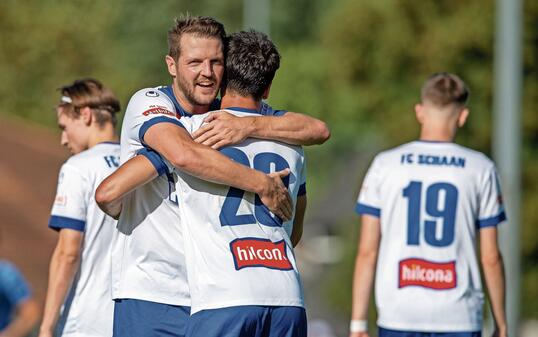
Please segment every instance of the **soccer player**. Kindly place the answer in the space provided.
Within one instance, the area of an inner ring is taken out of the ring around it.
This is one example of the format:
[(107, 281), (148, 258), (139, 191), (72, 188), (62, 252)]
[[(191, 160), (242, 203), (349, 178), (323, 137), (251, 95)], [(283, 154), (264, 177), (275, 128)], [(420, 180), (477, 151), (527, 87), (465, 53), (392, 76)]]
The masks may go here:
[[(261, 201), (282, 218), (287, 219), (292, 215), (291, 201), (281, 178), (288, 174), (287, 170), (267, 175), (234, 162), (222, 154), (206, 146), (195, 143), (180, 123), (180, 119), (207, 112), (211, 108), (219, 107), (215, 99), (220, 86), (224, 68), (223, 40), (225, 35), (224, 27), (212, 18), (202, 17), (187, 17), (178, 21), (168, 34), (169, 50), (166, 60), (173, 82), (171, 86), (166, 87), (142, 89), (131, 98), (122, 127), (122, 163), (147, 148), (154, 149), (176, 168), (203, 179), (231, 186), (259, 194)], [(157, 333), (167, 333), (180, 336), (184, 335), (185, 323), (190, 311), (190, 300), (184, 265), (181, 227), (178, 221), (178, 199), (175, 189), (175, 177), (169, 172), (149, 182), (126, 196), (119, 192), (121, 184), (113, 179), (107, 179), (96, 194), (96, 199), (109, 214), (118, 215), (121, 210), (113, 257), (113, 296), (115, 300), (114, 336), (145, 336)], [(324, 123), (301, 114), (285, 113), (280, 117), (257, 117), (254, 124), (261, 127), (262, 131), (257, 127), (248, 127), (249, 131), (260, 137), (279, 137), (293, 141), (299, 140), (320, 143), (328, 138), (328, 131)], [(263, 112), (275, 114), (273, 110), (264, 107)], [(241, 133), (232, 128), (231, 135)], [(241, 123), (232, 123), (237, 127)], [(137, 172), (139, 178), (143, 172)]]
[[(181, 224), (183, 229), (187, 272), (192, 304), (187, 336), (238, 336), (306, 336), (306, 319), (302, 294), (302, 288), (293, 253), (292, 246), (300, 237), (300, 230), (291, 243), (292, 223), (273, 216), (254, 194), (235, 188), (204, 181), (178, 170), (178, 192)], [(262, 108), (261, 99), (268, 96), (271, 82), (279, 65), (280, 57), (276, 48), (264, 34), (253, 32), (242, 32), (230, 35), (226, 65), (227, 73), (223, 91), (222, 106), (230, 113), (247, 118), (260, 114)], [(293, 197), (297, 220), (294, 225), (301, 228), (306, 202), (304, 155), (301, 148), (274, 141), (267, 141), (250, 138), (236, 145), (223, 148), (221, 152), (243, 165), (268, 173), (275, 170), (290, 169), (291, 173), (286, 183)], [(146, 177), (169, 171), (167, 164), (154, 157), (152, 152), (144, 151), (142, 155), (132, 159), (120, 168), (112, 177), (123, 176), (122, 180), (133, 184), (137, 181), (144, 182)], [(207, 115), (196, 115), (181, 121), (190, 134), (199, 129)]]
[(23, 337), (27, 335), (36, 324), (39, 318), (39, 306), (33, 298), (29, 287), (26, 281), (22, 275), (14, 265), (5, 260), (0, 259), (0, 337)]
[(468, 90), (464, 82), (455, 74), (437, 73), (427, 79), (421, 90), (421, 103), (415, 106), (416, 117), (421, 126), (420, 139), (378, 154), (369, 168), (359, 195), (356, 210), (361, 216), (361, 231), (353, 287), (353, 305), (350, 337), (368, 337), (366, 322), (369, 299), (375, 275), (375, 288), (379, 333), (380, 337), (429, 336), (481, 336), (483, 297), (479, 268), (475, 250), (476, 236), (480, 238), (480, 257), (495, 322), (495, 336), (506, 336), (503, 264), (497, 241), (497, 225), (506, 219), (499, 182), (494, 163), (483, 154), (452, 143), (458, 128), (463, 126), (469, 113), (467, 106)]
[(120, 149), (115, 132), (116, 114), (120, 109), (119, 101), (112, 92), (95, 79), (82, 79), (61, 88), (61, 101), (57, 108), (58, 125), (62, 131), (61, 144), (67, 147), (73, 155), (63, 165), (59, 174), (57, 191), (49, 222), (49, 227), (59, 232), (58, 241), (50, 262), (48, 287), (44, 312), (39, 337), (66, 336), (112, 336), (112, 324), (113, 306), (110, 287), (110, 264), (111, 240), (115, 225), (115, 221), (100, 210), (94, 200), (95, 190), (102, 180), (113, 172), (119, 165), (119, 155)]

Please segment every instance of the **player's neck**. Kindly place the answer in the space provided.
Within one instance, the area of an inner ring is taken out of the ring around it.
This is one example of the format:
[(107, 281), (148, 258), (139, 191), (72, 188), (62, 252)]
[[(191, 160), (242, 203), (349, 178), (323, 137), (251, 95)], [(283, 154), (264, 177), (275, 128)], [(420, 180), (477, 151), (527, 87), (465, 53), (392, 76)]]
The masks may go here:
[(427, 126), (423, 125), (421, 129), (420, 135), (419, 139), (423, 141), (442, 142), (453, 142), (456, 134), (456, 128), (445, 127)]
[(234, 94), (227, 94), (222, 97), (221, 102), (221, 108), (223, 109), (233, 107), (239, 107), (259, 111), (261, 105), (261, 101), (256, 101), (251, 97), (247, 97), (241, 96)]
[(107, 123), (104, 127), (98, 129), (98, 126), (93, 126), (96, 128), (90, 135), (88, 144), (89, 148), (90, 148), (100, 143), (107, 142), (118, 142), (118, 137), (115, 132), (113, 125), (111, 123)]

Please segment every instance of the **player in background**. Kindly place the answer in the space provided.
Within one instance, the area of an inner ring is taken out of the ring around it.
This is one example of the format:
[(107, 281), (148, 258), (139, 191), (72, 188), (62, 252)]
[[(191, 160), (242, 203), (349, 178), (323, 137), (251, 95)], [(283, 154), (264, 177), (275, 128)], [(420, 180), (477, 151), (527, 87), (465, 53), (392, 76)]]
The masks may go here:
[(67, 147), (73, 155), (63, 165), (59, 174), (57, 191), (49, 222), (49, 227), (59, 232), (58, 241), (50, 262), (48, 287), (44, 312), (39, 337), (66, 336), (112, 336), (113, 303), (111, 299), (110, 280), (110, 260), (111, 240), (116, 222), (100, 210), (94, 199), (95, 190), (102, 180), (113, 172), (119, 165), (119, 155), (120, 149), (115, 132), (116, 113), (120, 111), (119, 101), (112, 92), (95, 79), (82, 79), (61, 88), (61, 102), (56, 108), (59, 126), (62, 131), (61, 144)]
[[(182, 172), (177, 172), (179, 177), (177, 185), (181, 222), (184, 233), (186, 263), (192, 303), (191, 318), (188, 324), (187, 336), (306, 336), (306, 319), (302, 294), (302, 288), (293, 253), (291, 236), (292, 228), (291, 221), (283, 221), (271, 215), (254, 194), (230, 187), (204, 181)], [(242, 118), (249, 118), (261, 114), (262, 106), (261, 99), (268, 96), (271, 82), (279, 65), (280, 57), (276, 48), (264, 34), (253, 32), (239, 32), (231, 35), (229, 39), (222, 104), (223, 109)], [(293, 197), (296, 210), (294, 244), (299, 240), (306, 203), (304, 155), (300, 147), (287, 145), (279, 142), (250, 139), (220, 151), (239, 163), (269, 173), (274, 165), (274, 170), (291, 169), (291, 174), (287, 184)], [(147, 177), (154, 177), (169, 170), (166, 164), (153, 156), (154, 152), (143, 151), (143, 156), (138, 156), (125, 163), (110, 179), (116, 180), (116, 184), (121, 185), (124, 193), (135, 185), (144, 183)], [(207, 115), (203, 114), (181, 120), (190, 134), (199, 129)]]
[[(263, 203), (282, 218), (288, 219), (292, 215), (291, 200), (280, 178), (288, 174), (287, 170), (267, 175), (236, 163), (209, 147), (195, 143), (180, 123), (178, 119), (207, 112), (211, 107), (216, 108), (219, 102), (215, 100), (224, 70), (224, 52), (223, 47), (224, 27), (212, 18), (202, 17), (187, 17), (178, 21), (168, 33), (169, 53), (166, 57), (166, 62), (173, 81), (172, 86), (142, 89), (131, 98), (122, 127), (122, 163), (147, 147), (157, 151), (174, 166), (183, 171), (203, 179), (258, 193)], [(178, 222), (178, 200), (175, 190), (175, 176), (169, 173), (149, 182), (124, 198), (114, 179), (107, 180), (97, 192), (96, 197), (106, 211), (117, 216), (121, 208), (113, 259), (113, 296), (115, 300), (114, 336), (146, 336), (160, 331), (180, 336), (184, 334), (185, 323), (190, 311), (190, 301), (184, 266), (181, 228)], [(254, 124), (262, 128), (248, 128), (250, 133), (260, 131), (259, 137), (281, 137), (288, 140), (319, 143), (325, 141), (329, 136), (328, 130), (323, 122), (301, 114), (283, 113), (282, 117), (256, 117)], [(225, 128), (225, 139), (232, 139), (231, 134), (242, 134), (243, 130)], [(265, 108), (263, 112), (275, 114), (273, 110)], [(242, 127), (237, 123), (232, 124), (237, 127)]]
[(350, 337), (368, 337), (366, 324), (369, 299), (375, 276), (375, 288), (379, 333), (380, 337), (427, 336), (481, 336), (483, 297), (479, 267), (475, 251), (476, 235), (480, 240), (480, 257), (495, 323), (495, 336), (506, 336), (505, 299), (503, 264), (497, 241), (497, 225), (506, 219), (497, 172), (493, 162), (483, 154), (453, 143), (458, 128), (463, 126), (469, 113), (467, 106), (468, 90), (464, 82), (455, 74), (437, 73), (427, 79), (421, 90), (421, 103), (415, 106), (416, 117), (421, 126), (420, 139), (378, 154), (369, 168), (359, 195), (356, 210), (361, 216), (361, 230), (353, 284), (353, 304)]
[(25, 279), (15, 266), (6, 260), (0, 259), (0, 337), (25, 337), (37, 323), (39, 318), (40, 312), (39, 307), (32, 295), (29, 287)]

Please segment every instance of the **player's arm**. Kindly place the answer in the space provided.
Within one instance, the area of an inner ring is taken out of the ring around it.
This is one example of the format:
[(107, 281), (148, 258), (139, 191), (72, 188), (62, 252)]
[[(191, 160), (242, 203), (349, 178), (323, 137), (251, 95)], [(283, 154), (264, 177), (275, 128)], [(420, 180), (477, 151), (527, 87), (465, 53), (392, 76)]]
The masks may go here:
[(497, 227), (492, 226), (480, 229), (480, 252), (481, 262), (488, 291), (493, 315), (495, 322), (495, 329), (494, 336), (504, 337), (507, 336), (507, 326), (505, 308), (505, 283), (503, 259), (498, 246), (497, 233)]
[(239, 143), (249, 137), (279, 141), (293, 145), (308, 145), (321, 144), (328, 140), (330, 136), (330, 131), (325, 122), (307, 115), (293, 112), (287, 112), (280, 116), (238, 117), (224, 111), (217, 111), (210, 114), (205, 121), (207, 123), (192, 135), (196, 142), (212, 147), (216, 149), (229, 145)]
[(31, 331), (38, 321), (40, 313), (39, 305), (37, 303), (33, 298), (29, 298), (21, 302), (16, 305), (15, 313), (11, 322), (4, 330), (0, 331), (0, 337), (24, 337), (28, 335)]
[(49, 274), (48, 285), (43, 317), (40, 329), (39, 337), (52, 337), (60, 313), (60, 309), (66, 298), (67, 293), (72, 283), (80, 263), (81, 248), (84, 234), (82, 231), (66, 228), (60, 229), (58, 241), (52, 256), (49, 269)]
[[(380, 218), (370, 215), (361, 215), (361, 226), (357, 257), (356, 258), (353, 283), (352, 298), (352, 314), (351, 318), (352, 322), (367, 322), (368, 316), (368, 308), (370, 297), (374, 283), (376, 266), (381, 235), (380, 228)], [(365, 337), (369, 336), (366, 330), (361, 332), (351, 332), (349, 337)]]
[(260, 196), (261, 200), (271, 211), (284, 220), (289, 220), (292, 215), (292, 204), (291, 199), (281, 179), (289, 174), (289, 169), (267, 175), (237, 163), (212, 148), (194, 142), (185, 129), (172, 123), (157, 123), (149, 128), (144, 135), (144, 142), (150, 147), (155, 150), (175, 167), (184, 172), (204, 180), (235, 187), (247, 191), (256, 193)]
[(296, 247), (300, 241), (303, 233), (303, 227), (304, 219), (307, 203), (307, 199), (306, 194), (297, 197), (297, 200), (295, 209), (295, 213), (292, 232), (291, 236), (291, 240), (293, 247)]
[(117, 219), (121, 211), (123, 197), (138, 187), (141, 186), (157, 177), (166, 167), (163, 168), (157, 161), (143, 155), (137, 155), (122, 165), (102, 182), (98, 187), (95, 194), (95, 200), (103, 212)]

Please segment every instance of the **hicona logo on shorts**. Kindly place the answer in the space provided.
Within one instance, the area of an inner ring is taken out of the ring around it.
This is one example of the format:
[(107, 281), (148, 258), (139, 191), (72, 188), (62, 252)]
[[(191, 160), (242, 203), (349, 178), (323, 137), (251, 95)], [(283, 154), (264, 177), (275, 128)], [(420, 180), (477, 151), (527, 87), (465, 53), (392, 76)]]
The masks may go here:
[(293, 267), (287, 256), (286, 249), (286, 245), (284, 240), (274, 243), (270, 240), (257, 238), (240, 238), (230, 242), (230, 247), (234, 260), (236, 270), (238, 270), (249, 267), (264, 267), (272, 269), (285, 270), (292, 270)]
[(438, 290), (446, 290), (456, 288), (457, 280), (455, 266), (455, 261), (451, 261), (446, 263), (438, 263), (416, 258), (409, 258), (399, 262), (399, 289), (408, 286), (418, 286)]

